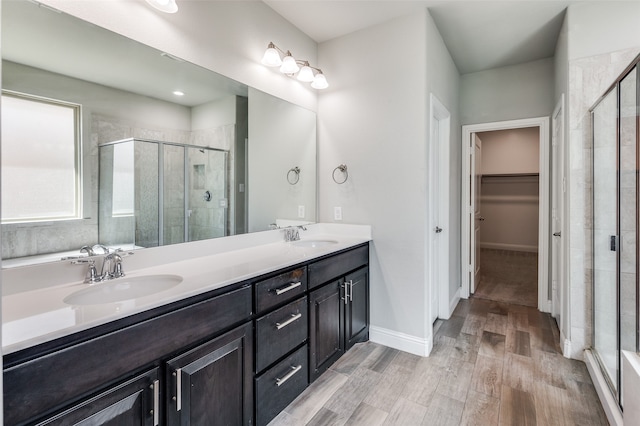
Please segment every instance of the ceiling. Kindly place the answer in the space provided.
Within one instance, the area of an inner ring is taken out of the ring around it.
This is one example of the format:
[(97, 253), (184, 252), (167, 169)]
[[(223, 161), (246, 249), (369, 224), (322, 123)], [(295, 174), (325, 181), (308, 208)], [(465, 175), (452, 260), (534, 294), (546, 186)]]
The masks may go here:
[(565, 9), (570, 4), (579, 1), (549, 0), (506, 0), (500, 1), (464, 0), (433, 1), (421, 0), (262, 0), (270, 7), (318, 43), (322, 43), (344, 35), (428, 8), (460, 73), (465, 74), (552, 57), (563, 22)]

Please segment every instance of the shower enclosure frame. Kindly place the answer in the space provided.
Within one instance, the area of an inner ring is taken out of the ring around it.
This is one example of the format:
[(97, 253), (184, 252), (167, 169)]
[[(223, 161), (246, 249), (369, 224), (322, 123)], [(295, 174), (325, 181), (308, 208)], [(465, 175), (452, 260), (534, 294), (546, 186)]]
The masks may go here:
[[(640, 245), (640, 97), (640, 54), (626, 68), (589, 110), (591, 120), (592, 156), (592, 168), (591, 172), (592, 182), (591, 196), (592, 200), (592, 237), (591, 246), (592, 252), (591, 267), (593, 272), (591, 277), (592, 293), (592, 351), (609, 389), (621, 409), (623, 409), (622, 380), (621, 362), (622, 348), (621, 276), (622, 272), (621, 263), (622, 236), (621, 223), (621, 177), (622, 173), (621, 156), (622, 96), (621, 83), (635, 71), (635, 200), (635, 314), (634, 352), (638, 352), (640, 348), (640, 260), (638, 256)], [(616, 93), (615, 105), (616, 109), (615, 125), (616, 163), (615, 191), (616, 201), (616, 223), (615, 246), (616, 258), (615, 262), (616, 272), (616, 329), (615, 333), (616, 343), (616, 383), (613, 383), (604, 361), (598, 352), (596, 347), (596, 302), (596, 252), (595, 224), (596, 212), (596, 193), (595, 166), (597, 160), (595, 146), (596, 139), (595, 124), (595, 113), (597, 108), (614, 89)]]

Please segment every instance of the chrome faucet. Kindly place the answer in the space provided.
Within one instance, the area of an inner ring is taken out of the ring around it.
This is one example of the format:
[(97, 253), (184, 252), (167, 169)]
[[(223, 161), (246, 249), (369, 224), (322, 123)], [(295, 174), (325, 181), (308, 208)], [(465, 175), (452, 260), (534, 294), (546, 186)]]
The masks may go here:
[(106, 280), (118, 278), (125, 276), (122, 265), (122, 258), (128, 256), (133, 255), (133, 252), (125, 252), (121, 249), (117, 249), (113, 252), (108, 254), (104, 259), (102, 267), (101, 275), (103, 280)]
[[(132, 252), (125, 252), (121, 249), (117, 249), (110, 253), (107, 247), (97, 244), (90, 248), (87, 246), (83, 246), (80, 251), (88, 253), (88, 257), (76, 258), (70, 261), (73, 264), (88, 264), (88, 272), (84, 282), (86, 283), (93, 284), (112, 279), (119, 278), (125, 276), (122, 265), (122, 258), (135, 254)], [(104, 255), (100, 274), (98, 273), (93, 256), (96, 256), (95, 249), (102, 249)]]
[(300, 236), (299, 231), (301, 230), (305, 230), (307, 229), (303, 226), (297, 226), (295, 227), (291, 226), (293, 227), (289, 227), (282, 229), (284, 230), (284, 234), (285, 242), (289, 242), (296, 241), (300, 240)]

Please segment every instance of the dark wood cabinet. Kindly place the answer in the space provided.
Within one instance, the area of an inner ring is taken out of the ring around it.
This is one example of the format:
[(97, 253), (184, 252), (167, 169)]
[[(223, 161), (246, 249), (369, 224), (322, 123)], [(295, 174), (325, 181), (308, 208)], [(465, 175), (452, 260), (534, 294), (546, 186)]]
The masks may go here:
[(142, 426), (159, 425), (160, 408), (159, 403), (160, 382), (158, 376), (158, 368), (152, 370), (137, 376), (125, 382), (72, 407), (59, 414), (44, 421), (35, 424), (44, 426), (71, 425)]
[(344, 323), (345, 327), (345, 351), (349, 349), (356, 343), (368, 340), (370, 316), (369, 309), (369, 286), (368, 267), (364, 267), (346, 276), (344, 281), (345, 305), (345, 319)]
[(252, 423), (253, 400), (252, 345), (252, 324), (247, 324), (172, 359), (166, 363), (167, 403), (167, 425), (205, 425), (209, 426), (220, 425), (248, 425)]
[[(310, 381), (315, 380), (350, 348), (356, 343), (368, 340), (369, 330), (369, 302), (368, 247), (361, 247), (336, 257), (337, 266), (330, 258), (309, 266), (310, 278), (315, 289), (309, 295), (309, 321)], [(323, 284), (316, 284), (330, 276), (334, 280)], [(355, 267), (360, 269), (349, 269)]]
[(344, 353), (344, 314), (345, 306), (343, 294), (344, 290), (344, 284), (342, 280), (336, 280), (310, 293), (309, 301), (310, 321), (309, 341), (310, 345), (310, 381), (314, 380), (319, 376)]

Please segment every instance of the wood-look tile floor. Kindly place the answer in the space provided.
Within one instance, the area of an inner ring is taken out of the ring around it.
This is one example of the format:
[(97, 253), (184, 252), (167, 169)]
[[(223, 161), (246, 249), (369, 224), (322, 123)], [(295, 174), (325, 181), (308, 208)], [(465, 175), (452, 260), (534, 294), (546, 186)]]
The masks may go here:
[(538, 253), (522, 252), (492, 249), (480, 249), (480, 281), (477, 285), (475, 297), (533, 307), (537, 307), (538, 301)]
[(549, 315), (538, 312), (536, 308), (481, 299), (474, 298), (461, 300), (452, 317), (446, 321), (437, 320), (433, 351), (429, 357), (417, 356), (369, 342), (356, 345), (318, 379), (271, 422), (272, 426), (291, 425), (525, 425), (608, 425), (607, 421), (584, 363), (564, 358), (557, 344), (558, 334), (556, 323)]

